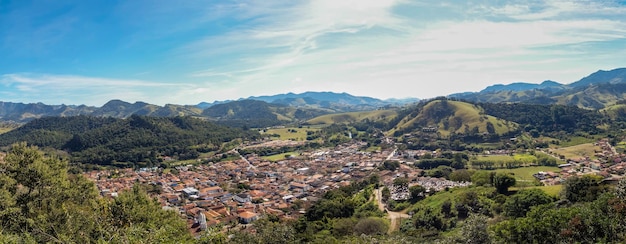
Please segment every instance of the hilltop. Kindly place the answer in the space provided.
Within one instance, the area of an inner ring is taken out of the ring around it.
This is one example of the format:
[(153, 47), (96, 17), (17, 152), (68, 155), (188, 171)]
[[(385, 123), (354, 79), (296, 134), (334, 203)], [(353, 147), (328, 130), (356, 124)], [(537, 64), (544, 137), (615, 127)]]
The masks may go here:
[(485, 114), (484, 110), (478, 105), (457, 101), (451, 101), (443, 99), (441, 100), (434, 100), (405, 112), (407, 115), (401, 118), (389, 133), (394, 134), (409, 133), (423, 131), (435, 132), (445, 136), (455, 133), (463, 133), (467, 134), (472, 133), (476, 134), (483, 133), (501, 135), (517, 129), (518, 124)]

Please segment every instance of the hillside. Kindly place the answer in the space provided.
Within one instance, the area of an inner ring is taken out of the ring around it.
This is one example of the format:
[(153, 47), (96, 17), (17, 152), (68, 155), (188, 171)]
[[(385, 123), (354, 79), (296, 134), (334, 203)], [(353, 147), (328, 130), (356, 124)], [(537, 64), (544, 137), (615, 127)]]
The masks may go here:
[(334, 112), (333, 110), (316, 108), (296, 107), (278, 104), (271, 104), (263, 101), (251, 100), (240, 100), (212, 106), (203, 111), (202, 115), (210, 118), (219, 122), (233, 126), (243, 126), (259, 128), (283, 124), (286, 123), (303, 121), (323, 114)]
[(361, 122), (367, 120), (371, 121), (388, 120), (394, 118), (398, 113), (394, 110), (375, 110), (373, 111), (354, 112), (342, 113), (338, 113), (323, 115), (309, 120), (305, 123), (312, 125), (326, 124), (347, 123)]
[(142, 166), (159, 164), (159, 158), (166, 156), (181, 159), (197, 158), (200, 153), (219, 149), (222, 143), (239, 138), (258, 138), (257, 132), (231, 128), (188, 117), (174, 117), (164, 118), (133, 115), (126, 119), (107, 118), (82, 116), (74, 117), (48, 117), (34, 120), (21, 127), (0, 135), (0, 146), (7, 146), (20, 141), (27, 141), (33, 145), (68, 151), (72, 156), (73, 162), (105, 165), (130, 166), (137, 164)]
[(518, 125), (512, 122), (500, 119), (496, 117), (485, 114), (483, 109), (476, 105), (464, 102), (443, 100), (435, 100), (423, 105), (415, 108), (398, 122), (390, 132), (391, 134), (408, 133), (421, 131), (425, 128), (435, 128), (436, 132), (441, 133), (441, 135), (446, 136), (452, 133), (483, 133), (496, 134), (500, 135), (517, 129)]
[(609, 106), (626, 97), (626, 68), (621, 68), (608, 71), (601, 70), (568, 85), (562, 85), (558, 83), (550, 81), (546, 81), (541, 84), (519, 83), (515, 83), (507, 85), (496, 85), (488, 87), (480, 92), (451, 94), (450, 97), (476, 102), (502, 103), (503, 102), (517, 102), (539, 104), (551, 104), (570, 105), (590, 109), (599, 109)]

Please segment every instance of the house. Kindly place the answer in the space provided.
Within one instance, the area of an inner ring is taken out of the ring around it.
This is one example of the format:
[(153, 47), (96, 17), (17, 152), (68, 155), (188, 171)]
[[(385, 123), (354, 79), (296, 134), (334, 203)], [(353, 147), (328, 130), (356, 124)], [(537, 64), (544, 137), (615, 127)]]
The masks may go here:
[(196, 189), (192, 187), (188, 187), (183, 189), (182, 190), (183, 194), (187, 197), (197, 197), (199, 193), (200, 192)]
[(249, 224), (254, 221), (258, 219), (258, 214), (252, 212), (246, 211), (243, 212), (239, 214), (239, 219), (240, 223), (245, 224)]
[(297, 189), (303, 191), (308, 191), (310, 188), (310, 186), (306, 184), (296, 182), (292, 182), (290, 185), (290, 189), (293, 190)]
[(252, 200), (249, 194), (243, 193), (239, 194), (235, 194), (237, 195), (233, 196), (233, 200), (234, 200), (240, 204), (245, 204), (243, 203), (251, 202)]

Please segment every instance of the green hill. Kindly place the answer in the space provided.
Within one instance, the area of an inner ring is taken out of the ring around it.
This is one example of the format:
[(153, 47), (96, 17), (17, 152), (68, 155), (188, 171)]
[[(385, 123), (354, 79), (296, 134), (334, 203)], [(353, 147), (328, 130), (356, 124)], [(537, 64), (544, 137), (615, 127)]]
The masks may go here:
[(218, 125), (199, 119), (188, 117), (150, 117), (134, 115), (126, 119), (107, 118), (82, 116), (74, 117), (50, 117), (34, 120), (19, 128), (0, 135), (0, 146), (7, 146), (17, 142), (25, 141), (32, 145), (68, 151), (72, 156), (73, 162), (93, 164), (123, 166), (145, 166), (158, 164), (161, 157), (166, 156), (179, 159), (190, 159), (197, 158), (200, 153), (218, 150), (223, 143), (240, 138), (255, 138), (259, 136), (258, 131), (245, 131)]
[(348, 123), (360, 122), (366, 120), (372, 121), (387, 120), (391, 119), (398, 115), (397, 111), (393, 110), (375, 110), (373, 111), (351, 112), (330, 114), (324, 115), (308, 120), (306, 124), (316, 125), (325, 124)]
[(477, 133), (504, 134), (510, 131), (516, 130), (518, 126), (516, 123), (497, 118), (486, 114), (480, 106), (464, 102), (443, 100), (435, 100), (426, 104), (421, 107), (419, 106), (399, 121), (390, 132), (391, 134), (406, 133), (421, 131), (426, 128), (436, 129), (436, 132), (441, 133), (441, 135), (446, 136), (452, 133)]

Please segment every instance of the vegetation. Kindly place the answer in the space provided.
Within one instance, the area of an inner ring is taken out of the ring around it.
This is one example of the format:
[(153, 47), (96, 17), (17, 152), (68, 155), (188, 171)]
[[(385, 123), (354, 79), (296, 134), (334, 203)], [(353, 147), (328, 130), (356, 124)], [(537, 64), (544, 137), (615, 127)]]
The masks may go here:
[(99, 198), (93, 183), (81, 176), (68, 173), (68, 163), (55, 157), (45, 156), (35, 148), (27, 147), (24, 143), (12, 146), (4, 161), (0, 163), (0, 221), (2, 228), (0, 235), (0, 242), (27, 243), (88, 243), (103, 242), (126, 243), (146, 242), (151, 243), (160, 242), (175, 243), (188, 242), (192, 240), (185, 223), (176, 212), (162, 210), (159, 203), (150, 197), (136, 185), (131, 191), (123, 192), (113, 200)]
[(376, 111), (353, 112), (334, 114), (330, 114), (324, 115), (308, 120), (307, 124), (315, 125), (320, 124), (328, 124), (326, 125), (341, 123), (352, 123), (366, 121), (376, 121), (381, 120), (383, 121), (394, 118), (397, 114), (397, 112), (393, 110), (374, 110)]
[(32, 144), (41, 147), (49, 147), (70, 152), (73, 162), (127, 167), (131, 166), (142, 167), (159, 165), (163, 156), (171, 157), (182, 160), (197, 158), (200, 153), (220, 150), (223, 143), (240, 138), (258, 138), (258, 133), (251, 131), (245, 131), (217, 125), (198, 119), (187, 117), (160, 118), (156, 117), (132, 116), (127, 119), (101, 118), (97, 117), (78, 116), (76, 117), (52, 117), (35, 120), (13, 131), (0, 135), (0, 145), (8, 145), (21, 141), (27, 141)]

